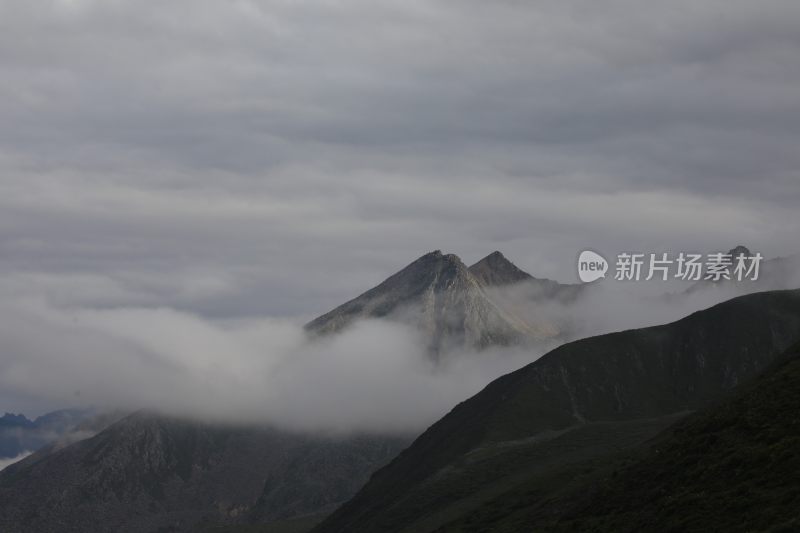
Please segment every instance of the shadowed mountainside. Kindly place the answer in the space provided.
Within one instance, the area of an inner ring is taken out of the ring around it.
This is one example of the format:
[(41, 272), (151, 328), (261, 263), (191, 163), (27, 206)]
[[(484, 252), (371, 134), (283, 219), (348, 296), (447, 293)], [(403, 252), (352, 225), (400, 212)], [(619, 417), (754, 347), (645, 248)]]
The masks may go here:
[(542, 495), (541, 480), (528, 479), (462, 517), (439, 528), (441, 532), (489, 531), (511, 533), (534, 531), (588, 531), (611, 532), (658, 531), (724, 531), (737, 532), (760, 531), (795, 531), (800, 529), (800, 414), (800, 346), (796, 345), (782, 360), (752, 382), (737, 388), (729, 398), (677, 423), (643, 446), (598, 465), (582, 465), (584, 469), (561, 494), (549, 498)]
[(250, 427), (218, 427), (138, 412), (112, 425), (94, 437), (57, 450), (36, 453), (0, 473), (0, 530), (5, 532), (54, 531), (194, 531), (204, 523), (265, 522), (326, 511), (352, 495), (366, 480), (370, 472), (393, 457), (407, 441), (401, 438), (375, 437), (323, 438)]
[(378, 471), (358, 494), (319, 526), (319, 532), (364, 531), (433, 531), (475, 509), (525, 479), (550, 479), (543, 497), (574, 478), (573, 465), (636, 447), (691, 410), (699, 409), (723, 397), (731, 388), (757, 375), (800, 336), (800, 290), (760, 293), (736, 298), (667, 325), (598, 336), (563, 345), (528, 366), (494, 381), (478, 394), (455, 407), (384, 468)]

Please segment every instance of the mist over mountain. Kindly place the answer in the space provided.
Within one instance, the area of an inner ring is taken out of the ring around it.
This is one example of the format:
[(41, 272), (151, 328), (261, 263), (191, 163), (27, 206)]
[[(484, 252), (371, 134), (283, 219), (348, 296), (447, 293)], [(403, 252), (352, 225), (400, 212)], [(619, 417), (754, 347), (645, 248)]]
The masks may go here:
[[(403, 426), (401, 415), (384, 424), (370, 423), (363, 412), (349, 405), (345, 417), (363, 417), (345, 428), (347, 435), (330, 435), (307, 432), (342, 428), (318, 423), (309, 427), (292, 420), (302, 432), (250, 424), (235, 425), (176, 419), (153, 413), (139, 413), (125, 418), (92, 437), (69, 446), (46, 448), (11, 466), (0, 478), (0, 526), (9, 531), (47, 530), (57, 526), (96, 532), (122, 528), (131, 531), (161, 530), (192, 531), (201, 524), (226, 524), (269, 523), (283, 519), (328, 512), (349, 498), (367, 479), (367, 475), (390, 459), (410, 441), (409, 436), (391, 436), (373, 433), (382, 430), (394, 433)], [(477, 282), (458, 258), (436, 252), (427, 254), (354, 303), (345, 304), (344, 309), (367, 308), (354, 320), (335, 322), (344, 312), (330, 313), (305, 328), (318, 336), (311, 344), (328, 358), (335, 358), (335, 345), (354, 333), (361, 343), (367, 338), (364, 329), (384, 311), (402, 307), (401, 324), (415, 311), (420, 314), (406, 326), (409, 336), (430, 332), (450, 346), (468, 333), (484, 342), (474, 348), (489, 349), (492, 342), (505, 347), (510, 339), (497, 334), (502, 314), (483, 294), (483, 282)], [(394, 343), (407, 364), (416, 365), (435, 387), (442, 378), (428, 356), (431, 346)], [(382, 342), (390, 341), (398, 326), (377, 322), (374, 326)], [(353, 361), (335, 361), (347, 373), (354, 372)], [(414, 412), (407, 398), (397, 407), (405, 413)], [(312, 405), (316, 416), (325, 417), (325, 405)], [(314, 392), (305, 390), (298, 399), (313, 401)], [(373, 434), (358, 434), (353, 431), (366, 425)], [(313, 324), (332, 324), (339, 327), (314, 329)], [(312, 376), (312, 368), (302, 368), (303, 377)], [(433, 310), (418, 304), (430, 299)], [(483, 268), (484, 275), (492, 275), (491, 269)], [(375, 412), (374, 401), (366, 407)], [(505, 273), (500, 262), (497, 274)], [(269, 410), (269, 402), (258, 406)], [(402, 383), (406, 395), (408, 383)]]
[[(268, 524), (285, 519), (328, 513), (367, 483), (366, 487), (321, 525), (321, 531), (393, 531), (411, 525), (420, 532), (458, 517), (447, 510), (469, 496), (468, 508), (493, 497), (492, 486), (508, 487), (506, 477), (513, 472), (532, 476), (541, 468), (566, 468), (573, 459), (588, 460), (637, 445), (690, 411), (707, 404), (767, 366), (783, 348), (800, 337), (800, 293), (795, 291), (746, 295), (664, 326), (605, 335), (563, 345), (540, 360), (495, 381), (435, 424), (394, 460), (369, 478), (369, 474), (391, 460), (408, 442), (410, 437), (370, 434), (329, 435), (250, 424), (201, 422), (144, 412), (124, 418), (92, 437), (64, 447), (46, 448), (7, 468), (0, 476), (0, 525), (7, 531), (50, 531), (64, 526), (87, 531), (152, 531), (166, 527), (176, 531), (193, 531), (201, 524)], [(315, 339), (330, 354), (331, 343), (348, 336), (348, 331)], [(418, 351), (432, 377), (437, 368), (423, 350)], [(566, 448), (573, 452), (541, 459)], [(378, 332), (384, 343), (391, 329)], [(356, 332), (369, 321), (349, 326)], [(484, 362), (486, 351), (475, 353)]]
[[(594, 444), (614, 444), (599, 454), (555, 449), (558, 444), (569, 444), (569, 440), (552, 439), (551, 453), (568, 455), (573, 464), (560, 464), (546, 456), (518, 454), (519, 462), (539, 461), (539, 469), (520, 468), (521, 476), (504, 476), (496, 490), (478, 505), (457, 509), (437, 532), (490, 531), (499, 533), (596, 531), (601, 532), (668, 531), (792, 531), (798, 527), (798, 455), (794, 452), (800, 428), (794, 416), (800, 404), (800, 351), (796, 345), (752, 381), (741, 384), (719, 401), (677, 421), (642, 444), (625, 447), (619, 445), (635, 435), (635, 424), (607, 426), (605, 435), (595, 427)], [(584, 431), (584, 438), (592, 438), (591, 431)]]
[(424, 429), (456, 403), (477, 392), (491, 380), (525, 365), (566, 340), (633, 327), (643, 327), (671, 321), (739, 294), (740, 286), (729, 285), (665, 298), (670, 284), (636, 283), (604, 283), (576, 286), (535, 279), (495, 252), (473, 266), (474, 274), (455, 256), (433, 253), (424, 255), (375, 288), (301, 328), (296, 321), (266, 318), (215, 320), (173, 309), (138, 307), (88, 307), (75, 303), (53, 303), (35, 290), (0, 292), (0, 332), (7, 348), (0, 362), (0, 392), (50, 408), (91, 404), (102, 410), (151, 410), (208, 421), (276, 424), (290, 430), (345, 433), (354, 431), (405, 434)]
[[(792, 451), (793, 427), (776, 428), (794, 406), (782, 383), (793, 383), (793, 371), (767, 379), (781, 397), (758, 393), (686, 426), (676, 425), (755, 377), (796, 334), (800, 217), (800, 2), (697, 0), (644, 3), (631, 0), (381, 0), (290, 1), (282, 0), (0, 0), (0, 532), (249, 533), (305, 533), (318, 524), (323, 531), (526, 531), (526, 525), (618, 530), (628, 517), (643, 530), (715, 529), (706, 504), (738, 506), (718, 527), (793, 530), (798, 520), (788, 519), (797, 491), (773, 478), (753, 476), (754, 465), (777, 469), (765, 448), (782, 458)], [(722, 270), (715, 254), (762, 254), (758, 280), (703, 279)], [(688, 279), (653, 265), (690, 253), (703, 273)], [(725, 469), (733, 495), (703, 477), (706, 470)], [(775, 484), (750, 499), (762, 512), (748, 522), (746, 498), (761, 481)], [(665, 458), (648, 456), (646, 441), (669, 439)], [(622, 276), (626, 256), (641, 276)], [(651, 476), (641, 494), (634, 493), (637, 476)], [(663, 432), (683, 427), (682, 439)], [(606, 493), (609, 506), (591, 498)]]
[(350, 501), (319, 526), (318, 531), (432, 531), (513, 485), (518, 476), (545, 476), (569, 478), (574, 461), (602, 460), (603, 455), (639, 444), (690, 411), (709, 405), (735, 386), (754, 377), (787, 348), (800, 339), (800, 291), (756, 293), (734, 299), (666, 325), (592, 337), (560, 346), (535, 362), (493, 382), (475, 396), (460, 404), (415, 440), (412, 445), (372, 477), (369, 483)]
[[(537, 359), (529, 337), (508, 338), (497, 334), (498, 320), (507, 316), (561, 319), (555, 312), (575, 313), (569, 319), (574, 329), (602, 302), (608, 311), (609, 293), (596, 286), (578, 288), (535, 279), (495, 252), (469, 269), (455, 256), (435, 252), (425, 255), (372, 290), (312, 322), (288, 342), (261, 324), (250, 325), (252, 359), (230, 360), (234, 338), (203, 326), (197, 319), (186, 322), (197, 343), (177, 345), (201, 349), (185, 355), (185, 361), (214, 360), (221, 350), (229, 354), (228, 365), (250, 376), (255, 367), (262, 373), (245, 382), (242, 374), (226, 374), (214, 365), (214, 380), (195, 390), (192, 382), (165, 380), (146, 390), (160, 413), (142, 413), (127, 417), (92, 437), (67, 446), (47, 447), (7, 468), (0, 478), (0, 504), (10, 532), (24, 524), (43, 531), (60, 522), (88, 531), (124, 527), (134, 532), (167, 527), (181, 531), (207, 524), (268, 523), (283, 519), (329, 512), (356, 492), (375, 469), (396, 455), (421, 425), (483, 387), (490, 378)], [(621, 443), (631, 447), (687, 411), (702, 405), (765, 366), (772, 355), (800, 334), (797, 292), (755, 294), (722, 304), (670, 325), (591, 338), (562, 346), (540, 361), (499, 379), (432, 427), (320, 527), (351, 529), (352, 512), (377, 490), (386, 498), (400, 497), (396, 512), (427, 516), (428, 511), (407, 507), (405, 492), (423, 490), (431, 474), (475, 449), (506, 450), (506, 443), (571, 439), (610, 421), (630, 426)], [(127, 311), (120, 322), (108, 321), (109, 314), (80, 316), (79, 323), (100, 318), (105, 331), (128, 332), (128, 342), (146, 330), (149, 347), (170, 339), (152, 335), (173, 332), (174, 318), (162, 311), (144, 330), (141, 321), (148, 313)], [(356, 528), (403, 524), (400, 514), (383, 523), (380, 513), (374, 518), (355, 519)], [(631, 313), (642, 315), (646, 301), (624, 292)], [(493, 472), (504, 473), (505, 456), (488, 452)], [(689, 294), (679, 305), (668, 299), (672, 314), (701, 300)], [(588, 453), (604, 453), (603, 436), (594, 436)], [(440, 353), (450, 356), (431, 359), (431, 338), (441, 340)], [(270, 359), (270, 345), (293, 359)], [(631, 319), (626, 313), (605, 324), (600, 328)], [(443, 478), (469, 488), (456, 473)], [(399, 469), (403, 476), (380, 488)], [(485, 340), (466, 349), (464, 339)], [(8, 421), (30, 426), (31, 422), (17, 417)], [(182, 352), (166, 351), (175, 363)], [(649, 321), (661, 315), (651, 309)], [(175, 388), (168, 397), (164, 385)], [(48, 511), (40, 511), (43, 497)]]
[(411, 325), (422, 333), (429, 350), (434, 356), (457, 350), (478, 350), (493, 346), (505, 346), (555, 338), (559, 335), (558, 329), (543, 317), (540, 321), (525, 320), (515, 312), (514, 308), (490, 297), (489, 289), (525, 282), (537, 286), (544, 285), (547, 292), (540, 296), (555, 298), (561, 291), (574, 293), (574, 286), (565, 286), (549, 280), (537, 280), (511, 263), (499, 252), (495, 252), (468, 268), (454, 253), (445, 255), (437, 250), (421, 257), (374, 288), (312, 321), (306, 325), (306, 330), (314, 334), (337, 332), (364, 318), (385, 318)]
[(96, 411), (92, 409), (64, 409), (44, 414), (31, 421), (22, 414), (5, 413), (0, 419), (0, 460), (16, 458), (24, 454), (33, 452), (49, 444), (57, 442), (67, 442), (81, 439), (91, 435), (102, 422)]
[[(428, 498), (428, 476), (486, 446), (490, 471), (501, 475), (509, 465), (506, 456), (492, 451), (532, 440), (538, 446), (565, 445), (589, 431), (582, 453), (602, 454), (610, 448), (599, 429), (611, 421), (619, 446), (630, 447), (764, 367), (773, 353), (800, 333), (796, 292), (753, 295), (709, 309), (669, 326), (596, 337), (562, 346), (531, 367), (540, 354), (572, 336), (672, 316), (726, 295), (726, 290), (696, 291), (675, 299), (625, 286), (567, 285), (532, 277), (496, 251), (469, 268), (457, 256), (437, 251), (424, 255), (374, 288), (300, 328), (288, 323), (266, 322), (216, 324), (169, 310), (61, 310), (28, 304), (26, 320), (8, 313), (4, 333), (26, 358), (15, 362), (58, 364), (45, 355), (57, 346), (69, 348), (58, 355), (93, 367), (93, 378), (104, 375), (113, 394), (102, 393), (65, 367), (59, 381), (47, 385), (55, 398), (71, 390), (104, 407), (151, 408), (85, 435), (76, 442), (48, 445), (0, 473), (0, 525), (9, 531), (50, 530), (59, 524), (85, 531), (193, 530), (200, 525), (276, 524), (282, 520), (324, 516), (351, 498), (370, 478), (370, 474), (397, 455), (418, 431), (498, 376), (529, 365), (500, 379), (435, 424), (320, 527), (400, 527), (407, 511), (428, 521), (430, 510), (416, 508), (405, 499)], [(375, 517), (349, 518), (377, 490), (400, 500), (387, 520), (378, 506)], [(484, 409), (499, 385), (529, 374), (535, 376), (533, 389), (514, 385), (515, 400)], [(471, 468), (445, 476), (443, 482), (471, 487), (461, 476), (477, 472)], [(44, 318), (49, 332), (60, 329), (64, 337), (29, 336)], [(34, 423), (23, 417), (8, 417), (8, 423), (28, 427)], [(468, 431), (450, 435), (454, 415)], [(398, 468), (404, 473), (387, 487), (379, 488)], [(99, 347), (112, 358), (94, 359)], [(464, 405), (485, 405), (464, 415)], [(121, 365), (127, 369), (123, 379), (114, 381)], [(731, 327), (739, 336), (725, 340)], [(539, 335), (550, 324), (549, 338)]]

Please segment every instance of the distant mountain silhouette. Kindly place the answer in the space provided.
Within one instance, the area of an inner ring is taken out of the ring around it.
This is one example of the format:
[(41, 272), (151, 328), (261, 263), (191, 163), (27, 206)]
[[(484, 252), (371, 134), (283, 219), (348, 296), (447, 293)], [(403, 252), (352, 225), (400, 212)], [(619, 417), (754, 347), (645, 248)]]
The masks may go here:
[(85, 425), (98, 414), (90, 409), (66, 409), (51, 412), (31, 420), (21, 414), (6, 413), (0, 419), (0, 459), (16, 457), (25, 452), (32, 452), (66, 437), (71, 433), (78, 431), (90, 430)]

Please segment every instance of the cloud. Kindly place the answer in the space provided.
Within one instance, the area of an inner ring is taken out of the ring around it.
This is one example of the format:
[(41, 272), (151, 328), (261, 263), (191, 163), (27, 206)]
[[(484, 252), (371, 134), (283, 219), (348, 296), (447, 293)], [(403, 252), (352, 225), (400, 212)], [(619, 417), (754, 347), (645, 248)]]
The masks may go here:
[(0, 306), (0, 335), (4, 340), (4, 356), (0, 361), (0, 385), (6, 394), (34, 399), (45, 405), (92, 405), (108, 409), (152, 409), (162, 412), (220, 422), (266, 423), (297, 430), (341, 433), (354, 431), (416, 433), (446, 413), (452, 406), (475, 393), (493, 379), (534, 359), (541, 353), (535, 350), (499, 350), (480, 353), (461, 353), (439, 368), (427, 356), (421, 339), (414, 330), (395, 322), (363, 321), (339, 335), (310, 343), (297, 325), (285, 321), (248, 319), (231, 322), (217, 322), (170, 309), (124, 308), (96, 310), (57, 307), (38, 302), (6, 302)]
[[(592, 286), (572, 304), (541, 298), (534, 288), (523, 284), (489, 290), (490, 297), (526, 321), (561, 331), (563, 337), (522, 346), (477, 351), (453, 348), (433, 362), (420, 331), (399, 321), (364, 320), (338, 334), (309, 340), (296, 320), (263, 317), (215, 318), (166, 307), (98, 305), (95, 295), (115, 295), (103, 282), (93, 291), (91, 280), (79, 279), (70, 292), (62, 289), (76, 280), (70, 279), (22, 285), (0, 284), (0, 336), (3, 340), (0, 362), (0, 391), (22, 410), (88, 405), (108, 410), (147, 409), (214, 422), (269, 424), (293, 430), (342, 434), (357, 432), (413, 434), (423, 430), (459, 402), (475, 394), (495, 378), (531, 362), (564, 340), (669, 322), (762, 285), (714, 287), (685, 294), (686, 283), (617, 283), (610, 279)], [(778, 287), (797, 274), (796, 264), (782, 263)]]
[(6, 391), (60, 405), (79, 402), (109, 409), (148, 409), (220, 422), (268, 423), (299, 430), (333, 432), (369, 431), (407, 433), (419, 431), (445, 413), (451, 406), (478, 391), (490, 380), (531, 360), (537, 355), (534, 351), (465, 353), (445, 367), (434, 367), (415, 331), (395, 322), (365, 321), (337, 336), (309, 342), (300, 328), (286, 321), (250, 320), (221, 323), (169, 309), (124, 308), (101, 310), (56, 307), (37, 302), (0, 304), (0, 334), (4, 340), (6, 354), (0, 362), (0, 385)]
[[(572, 1), (326, 0), (322, 2), (174, 0), (146, 4), (132, 0), (0, 0), (0, 292), (3, 296), (2, 380), (15, 386), (0, 393), (8, 405), (107, 390), (140, 398), (117, 382), (113, 370), (125, 369), (144, 390), (181, 389), (181, 372), (219, 372), (227, 391), (237, 388), (240, 366), (263, 373), (293, 352), (305, 354), (285, 372), (309, 358), (336, 376), (322, 355), (300, 342), (297, 328), (283, 321), (309, 319), (374, 285), (424, 252), (447, 248), (471, 262), (498, 248), (531, 274), (573, 282), (575, 254), (586, 248), (602, 252), (727, 249), (741, 243), (768, 256), (796, 254), (800, 117), (799, 3), (689, 0), (645, 6), (628, 0)], [(209, 363), (211, 346), (231, 359), (230, 368)], [(376, 324), (363, 326), (365, 364), (375, 331)], [(421, 388), (450, 390), (429, 376), (415, 383)], [(431, 412), (473, 389), (465, 387), (433, 406)], [(61, 384), (45, 370), (54, 368), (67, 377)], [(315, 393), (314, 385), (300, 381), (297, 389)], [(421, 373), (423, 367), (401, 367), (397, 372)], [(398, 331), (397, 346), (414, 342)], [(94, 381), (91, 368), (104, 370)]]
[(572, 256), (580, 249), (667, 248), (712, 249), (743, 242), (770, 255), (795, 253), (798, 155), (798, 7), (788, 2), (683, 2), (647, 7), (629, 1), (569, 2), (336, 1), (315, 3), (173, 0), (146, 6), (131, 0), (103, 2), (1, 0), (0, 125), (0, 247), (3, 275), (27, 271), (163, 281), (173, 286), (203, 278), (226, 285), (211, 298), (183, 296), (192, 288), (167, 291), (159, 303), (206, 315), (317, 314), (432, 248), (452, 248), (472, 260), (497, 247), (539, 275), (570, 280)]

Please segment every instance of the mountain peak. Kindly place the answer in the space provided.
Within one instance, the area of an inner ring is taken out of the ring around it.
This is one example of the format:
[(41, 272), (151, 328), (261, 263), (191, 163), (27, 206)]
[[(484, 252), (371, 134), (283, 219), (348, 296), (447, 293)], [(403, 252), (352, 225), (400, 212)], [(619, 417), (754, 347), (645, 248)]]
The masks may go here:
[(313, 334), (324, 334), (340, 331), (359, 320), (369, 318), (393, 318), (416, 326), (425, 335), (432, 353), (439, 353), (450, 347), (485, 347), (490, 345), (512, 343), (526, 335), (524, 326), (498, 308), (485, 294), (482, 282), (475, 277), (457, 255), (436, 250), (422, 256), (375, 287), (307, 324), (305, 329)]
[(29, 424), (33, 422), (24, 415), (22, 414), (16, 414), (8, 412), (5, 412), (4, 416), (0, 416), (0, 421), (9, 423), (24, 424)]
[(490, 254), (468, 268), (470, 273), (478, 279), (483, 284), (489, 286), (494, 286), (511, 284), (532, 279), (532, 276), (518, 268), (499, 251), (495, 251)]
[(415, 266), (434, 264), (441, 262), (446, 263), (463, 264), (460, 258), (454, 254), (445, 254), (440, 250), (438, 249), (423, 255), (399, 272), (401, 272)]

